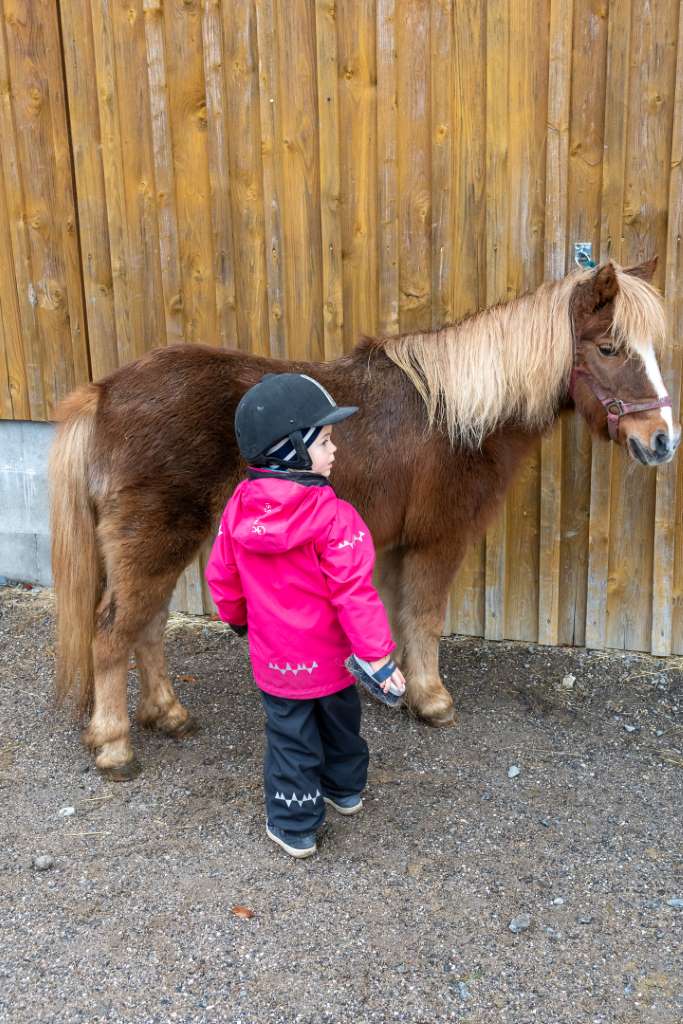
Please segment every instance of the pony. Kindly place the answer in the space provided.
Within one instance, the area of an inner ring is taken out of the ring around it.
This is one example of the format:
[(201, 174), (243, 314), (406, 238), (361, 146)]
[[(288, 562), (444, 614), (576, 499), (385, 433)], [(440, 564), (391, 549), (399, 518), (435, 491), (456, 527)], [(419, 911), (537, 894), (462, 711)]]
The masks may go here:
[(454, 722), (453, 700), (438, 675), (438, 649), (449, 590), (467, 544), (484, 532), (527, 452), (564, 409), (573, 405), (595, 434), (623, 446), (634, 461), (653, 466), (672, 460), (680, 438), (655, 354), (667, 331), (662, 298), (651, 283), (657, 258), (626, 270), (612, 261), (542, 285), (536, 290), (435, 330), (361, 340), (353, 351), (327, 364), (276, 360), (203, 345), (176, 345), (159, 349), (70, 394), (62, 404), (50, 461), (53, 572), (57, 603), (57, 697), (73, 692), (82, 717), (90, 716), (82, 736), (102, 774), (115, 781), (133, 778), (141, 768), (131, 743), (127, 701), (127, 674), (132, 653), (140, 676), (139, 723), (178, 739), (198, 725), (175, 695), (164, 664), (163, 635), (174, 583), (215, 529), (225, 501), (244, 473), (233, 431), (234, 410), (242, 394), (267, 372), (302, 371), (317, 379), (343, 405), (359, 405), (361, 412), (334, 429), (339, 452), (331, 481), (338, 494), (355, 505), (369, 525), (378, 551), (377, 582), (392, 624), (398, 661), (406, 677), (408, 708), (433, 726)]

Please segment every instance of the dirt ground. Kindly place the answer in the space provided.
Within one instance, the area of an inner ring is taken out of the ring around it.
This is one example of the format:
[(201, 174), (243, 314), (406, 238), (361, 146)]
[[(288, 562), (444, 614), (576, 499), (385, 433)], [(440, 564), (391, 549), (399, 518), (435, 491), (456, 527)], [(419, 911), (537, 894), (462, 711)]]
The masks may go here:
[[(344, 1024), (451, 1021), (562, 1024), (679, 1024), (683, 1016), (682, 926), (683, 662), (455, 638), (442, 642), (442, 670), (459, 708), (458, 725), (442, 732), (364, 699), (364, 733), (371, 748), (371, 775), (363, 814), (351, 819), (329, 816), (316, 858), (296, 863), (265, 839), (261, 791), (262, 713), (242, 642), (210, 620), (173, 618), (167, 644), (171, 671), (182, 699), (204, 724), (201, 733), (180, 743), (133, 729), (144, 773), (130, 784), (101, 781), (68, 713), (52, 707), (52, 598), (48, 591), (4, 587), (0, 600), (0, 1021), (15, 1024), (78, 1022), (225, 1022), (229, 1024)], [(55, 861), (48, 870), (38, 871), (33, 860), (42, 854)], [(530, 925), (515, 934), (509, 924), (526, 913)], [(249, 908), (253, 917), (237, 916), (235, 907)], [(138, 687), (131, 674), (131, 708)]]

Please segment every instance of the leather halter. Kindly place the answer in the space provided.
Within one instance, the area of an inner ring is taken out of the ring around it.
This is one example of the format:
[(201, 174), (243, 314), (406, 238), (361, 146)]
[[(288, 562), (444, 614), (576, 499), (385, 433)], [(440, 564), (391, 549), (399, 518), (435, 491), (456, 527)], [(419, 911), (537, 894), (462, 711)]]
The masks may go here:
[(606, 410), (609, 435), (612, 441), (618, 441), (619, 422), (622, 416), (672, 406), (671, 398), (667, 395), (658, 399), (649, 399), (633, 402), (625, 402), (610, 395), (605, 391), (585, 367), (573, 365), (569, 387), (569, 395), (575, 400), (574, 392), (578, 377), (583, 377), (589, 388)]

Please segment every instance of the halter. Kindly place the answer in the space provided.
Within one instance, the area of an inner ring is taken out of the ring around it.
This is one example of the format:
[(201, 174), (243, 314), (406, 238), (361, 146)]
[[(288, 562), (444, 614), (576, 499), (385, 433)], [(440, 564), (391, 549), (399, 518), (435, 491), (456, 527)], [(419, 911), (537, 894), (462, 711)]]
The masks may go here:
[[(573, 364), (569, 387), (569, 395), (575, 401), (574, 392), (578, 377), (584, 377), (591, 391), (606, 410), (608, 430), (610, 439), (614, 441), (618, 441), (619, 420), (625, 415), (672, 406), (671, 398), (667, 395), (658, 399), (649, 399), (633, 402), (625, 402), (612, 396), (605, 391), (586, 368)], [(576, 358), (576, 350), (574, 346), (574, 361)]]

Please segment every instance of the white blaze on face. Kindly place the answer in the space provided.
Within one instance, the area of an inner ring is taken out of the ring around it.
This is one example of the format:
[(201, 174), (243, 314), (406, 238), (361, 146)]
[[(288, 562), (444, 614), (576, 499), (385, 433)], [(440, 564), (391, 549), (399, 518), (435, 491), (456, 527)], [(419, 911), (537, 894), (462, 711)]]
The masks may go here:
[[(640, 354), (644, 364), (647, 375), (659, 399), (669, 396), (663, 381), (653, 346), (650, 344), (640, 349)], [(673, 417), (671, 407), (663, 407), (660, 411), (662, 417), (667, 427), (668, 438), (672, 440), (674, 436), (673, 425)]]

